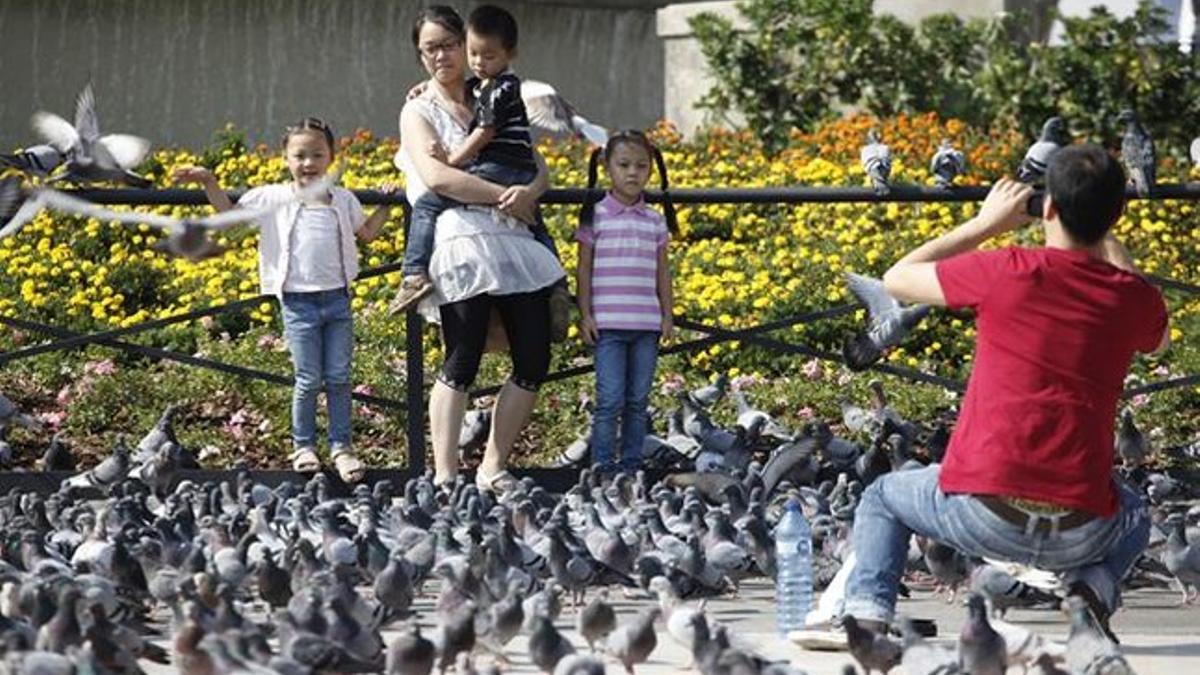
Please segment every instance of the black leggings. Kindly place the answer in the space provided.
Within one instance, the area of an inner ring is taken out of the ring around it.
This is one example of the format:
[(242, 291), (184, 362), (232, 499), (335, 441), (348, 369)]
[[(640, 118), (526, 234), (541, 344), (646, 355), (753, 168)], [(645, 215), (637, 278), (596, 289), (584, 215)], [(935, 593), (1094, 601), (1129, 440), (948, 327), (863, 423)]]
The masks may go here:
[(448, 386), (459, 391), (466, 391), (474, 382), (484, 350), (491, 310), (496, 307), (509, 340), (513, 372), (510, 381), (528, 391), (536, 391), (547, 375), (550, 363), (549, 288), (526, 293), (506, 295), (480, 295), (456, 302), (444, 304), (440, 308), (442, 331), (446, 354), (439, 380)]

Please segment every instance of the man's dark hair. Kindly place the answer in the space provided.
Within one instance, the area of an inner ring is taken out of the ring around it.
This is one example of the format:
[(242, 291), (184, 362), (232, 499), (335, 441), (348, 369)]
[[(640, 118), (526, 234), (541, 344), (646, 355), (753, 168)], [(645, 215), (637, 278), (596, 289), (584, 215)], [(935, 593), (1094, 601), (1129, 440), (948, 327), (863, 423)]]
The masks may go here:
[(518, 31), (516, 19), (505, 9), (492, 5), (481, 5), (472, 11), (468, 18), (468, 30), (480, 36), (490, 37), (499, 39), (503, 48), (508, 51), (514, 50), (518, 43)]
[(1055, 153), (1048, 165), (1046, 175), (1046, 188), (1057, 210), (1064, 228), (1071, 238), (1081, 244), (1090, 245), (1100, 242), (1122, 214), (1125, 202), (1126, 177), (1123, 169), (1116, 159), (1103, 148), (1094, 144), (1078, 144), (1065, 147)]

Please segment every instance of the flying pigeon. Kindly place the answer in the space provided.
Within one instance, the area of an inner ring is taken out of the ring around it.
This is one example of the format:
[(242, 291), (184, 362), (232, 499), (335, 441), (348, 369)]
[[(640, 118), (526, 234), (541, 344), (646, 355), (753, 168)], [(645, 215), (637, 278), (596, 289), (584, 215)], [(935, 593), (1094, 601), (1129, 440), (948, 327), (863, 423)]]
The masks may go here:
[[(167, 234), (166, 238), (155, 243), (154, 248), (158, 251), (196, 261), (220, 255), (225, 249), (209, 238), (209, 231), (221, 231), (242, 223), (250, 222), (266, 216), (287, 203), (285, 202), (261, 209), (236, 208), (202, 217), (188, 217), (180, 219), (155, 213), (110, 210), (96, 204), (50, 188), (35, 188), (16, 212), (0, 230), (0, 239), (16, 234), (43, 208), (104, 221), (115, 221), (131, 225), (146, 224), (159, 228)], [(299, 200), (308, 199), (328, 189), (335, 179), (332, 175), (296, 193)], [(0, 190), (0, 204), (4, 200)]]
[(1029, 147), (1017, 171), (1017, 177), (1019, 181), (1029, 184), (1036, 184), (1042, 182), (1049, 162), (1054, 154), (1062, 147), (1070, 143), (1070, 138), (1065, 123), (1062, 118), (1056, 116), (1045, 120), (1039, 139)]
[(0, 167), (8, 167), (18, 169), (26, 174), (41, 178), (45, 178), (64, 162), (66, 158), (63, 153), (50, 145), (44, 144), (38, 144), (13, 153), (4, 154), (0, 152)]
[(892, 166), (891, 152), (888, 146), (882, 142), (878, 131), (873, 129), (868, 132), (866, 145), (861, 148), (860, 157), (863, 169), (871, 180), (874, 189), (877, 195), (887, 195), (890, 191), (889, 178)]
[(922, 304), (903, 306), (885, 290), (881, 280), (849, 272), (847, 279), (849, 290), (867, 309), (869, 320), (867, 331), (861, 331), (847, 338), (843, 345), (843, 354), (848, 367), (853, 370), (862, 370), (879, 360), (887, 349), (900, 343), (909, 333), (931, 310), (930, 306)]
[(1123, 161), (1139, 197), (1144, 198), (1148, 197), (1156, 182), (1156, 158), (1153, 140), (1138, 119), (1136, 113), (1131, 109), (1125, 109), (1119, 114), (1118, 121), (1125, 123), (1126, 127), (1122, 142), (1121, 153)]
[(546, 132), (557, 134), (573, 134), (584, 138), (596, 146), (604, 147), (608, 140), (608, 130), (591, 122), (578, 114), (574, 107), (549, 84), (541, 81), (526, 79), (521, 82), (521, 95), (531, 125)]
[(112, 181), (143, 188), (150, 187), (150, 181), (130, 171), (142, 162), (149, 150), (150, 143), (141, 137), (124, 134), (101, 135), (92, 87), (89, 82), (78, 98), (74, 125), (53, 113), (38, 111), (32, 118), (32, 127), (51, 146), (66, 158), (65, 172), (50, 180), (68, 180), (81, 183)]
[(965, 172), (966, 160), (963, 152), (953, 147), (949, 139), (943, 139), (940, 144), (931, 161), (930, 172), (935, 176), (936, 186), (943, 188), (950, 187), (957, 176)]

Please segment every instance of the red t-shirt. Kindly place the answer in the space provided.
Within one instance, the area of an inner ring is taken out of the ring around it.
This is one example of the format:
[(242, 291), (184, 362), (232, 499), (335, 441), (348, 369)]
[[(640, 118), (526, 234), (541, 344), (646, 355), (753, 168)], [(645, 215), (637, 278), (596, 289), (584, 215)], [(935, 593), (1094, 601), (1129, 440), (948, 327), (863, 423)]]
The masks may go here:
[(949, 308), (971, 307), (976, 311), (977, 337), (974, 364), (960, 414), (939, 477), (943, 492), (1000, 495), (1048, 502), (1109, 517), (1117, 511), (1118, 500), (1112, 477), (1115, 411), (1134, 352), (1157, 348), (1166, 326), (1167, 312), (1161, 293), (1142, 278), (1091, 257), (1087, 252), (1048, 248), (1016, 248), (968, 253), (938, 262), (935, 269)]

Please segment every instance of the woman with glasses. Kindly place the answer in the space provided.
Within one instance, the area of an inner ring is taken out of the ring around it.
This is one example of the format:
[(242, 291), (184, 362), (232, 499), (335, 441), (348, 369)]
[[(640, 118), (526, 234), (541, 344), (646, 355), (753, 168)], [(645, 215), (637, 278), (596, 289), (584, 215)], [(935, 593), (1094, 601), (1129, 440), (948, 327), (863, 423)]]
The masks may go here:
[(496, 314), (508, 341), (513, 371), (497, 395), (485, 454), (475, 476), (478, 487), (501, 493), (516, 484), (506, 467), (508, 455), (535, 404), (537, 390), (548, 372), (550, 359), (549, 288), (566, 274), (551, 251), (537, 242), (525, 222), (533, 222), (539, 196), (548, 188), (547, 170), (541, 157), (535, 154), (540, 171), (530, 185), (500, 186), (446, 164), (440, 148), (453, 149), (465, 140), (474, 111), (465, 85), (467, 69), (464, 21), (451, 7), (433, 6), (421, 11), (413, 26), (412, 38), (417, 55), (431, 79), (421, 93), (406, 103), (400, 115), (401, 148), (395, 162), (406, 175), (406, 197), (411, 204), (429, 190), (471, 206), (451, 209), (440, 214), (428, 273), (436, 289), (417, 307), (427, 318), (441, 324), (446, 357), (431, 393), (429, 406), (436, 484), (453, 483), (459, 468), (457, 441), (468, 398), (486, 345), (490, 320)]

